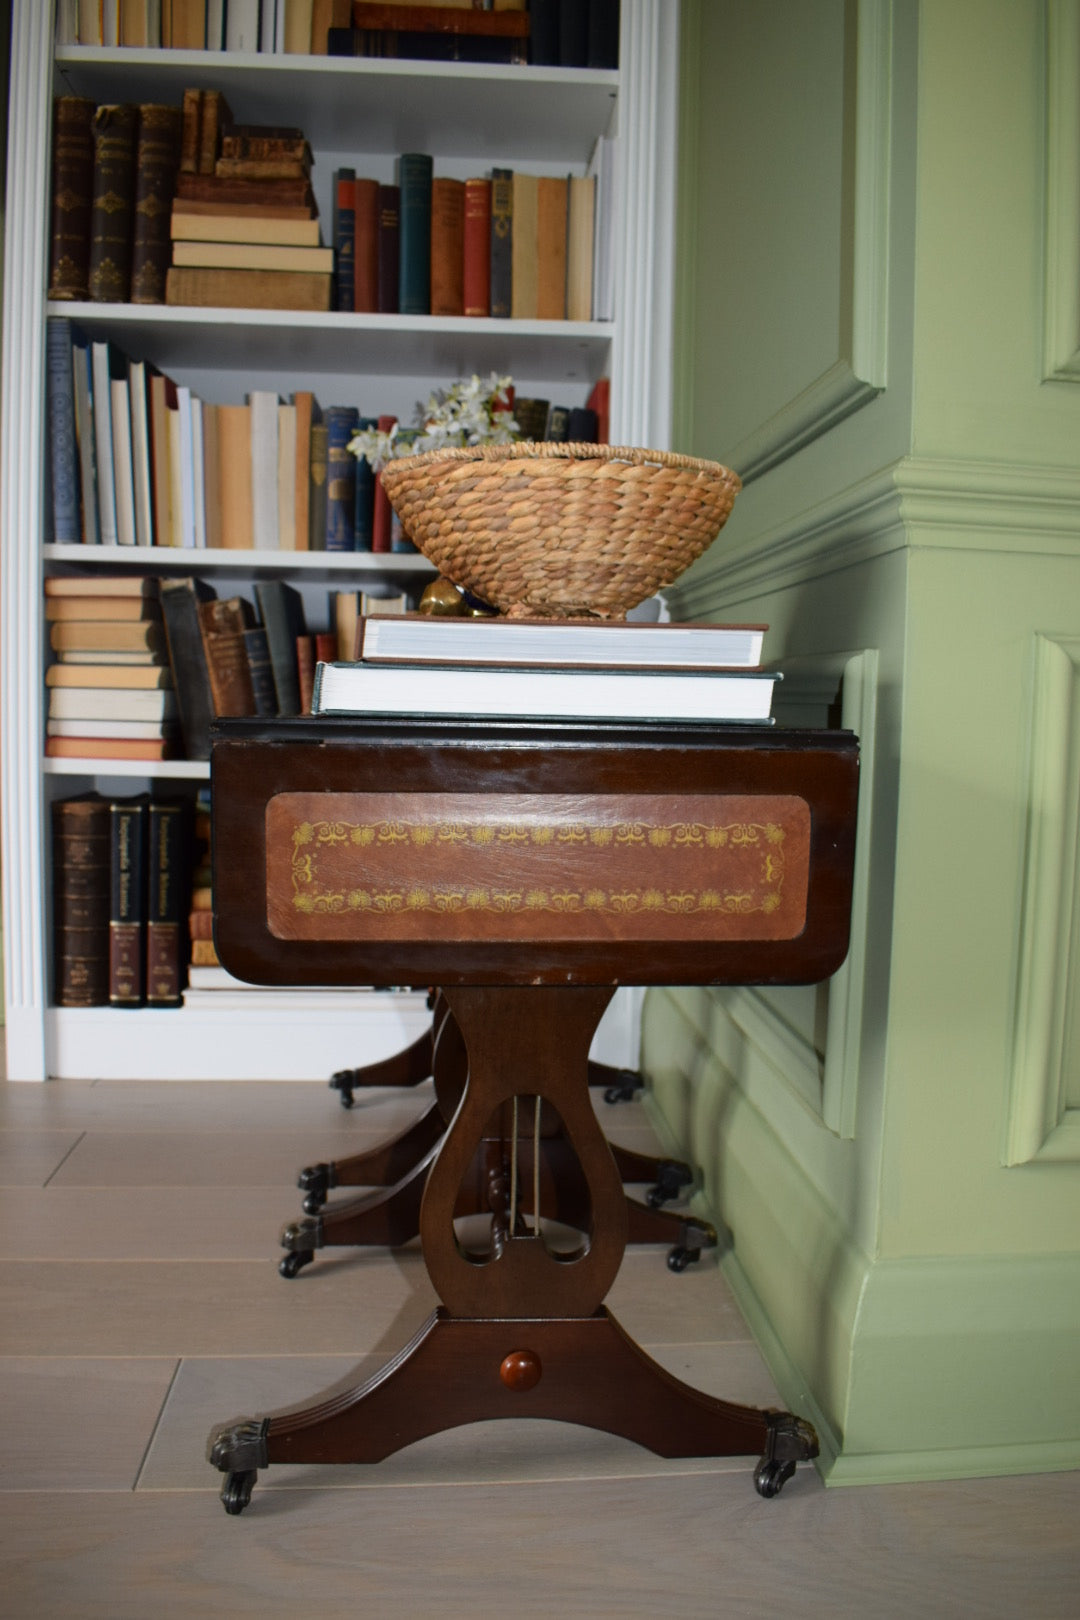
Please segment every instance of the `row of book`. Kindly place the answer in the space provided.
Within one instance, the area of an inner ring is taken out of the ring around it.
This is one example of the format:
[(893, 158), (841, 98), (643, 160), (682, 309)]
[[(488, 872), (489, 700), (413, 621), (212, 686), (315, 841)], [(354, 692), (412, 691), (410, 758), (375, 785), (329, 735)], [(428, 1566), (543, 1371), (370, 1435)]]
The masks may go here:
[(93, 792), (53, 801), (51, 814), (54, 911), (54, 995), (57, 1006), (180, 1007), (190, 954), (188, 918), (194, 871), (209, 858), (209, 804), (196, 809), (191, 798), (148, 793), (112, 798)]
[(399, 0), (391, 5), (349, 0), (58, 0), (56, 43), (113, 47), (201, 49), (267, 53), (356, 55), (603, 68), (618, 66), (619, 0)]
[(57, 543), (254, 550), (413, 551), (368, 464), (357, 460), (345, 447), (360, 427), (393, 427), (395, 416), (363, 417), (354, 406), (322, 406), (311, 390), (295, 391), (286, 400), (270, 389), (251, 390), (243, 404), (208, 403), (146, 361), (132, 359), (110, 340), (92, 340), (65, 316), (47, 320), (47, 417), (49, 454), (50, 534)]
[(671, 721), (714, 724), (769, 723), (778, 672), (762, 669), (761, 656), (766, 626), (759, 624), (696, 625), (439, 617), (407, 614), (396, 617), (368, 616), (361, 621), (356, 659), (318, 664), (312, 706), (313, 714), (467, 715), (507, 718)]
[(346, 166), (335, 174), (335, 302), (339, 311), (582, 321), (603, 317), (604, 291), (596, 285), (597, 175), (541, 175), (503, 168), (465, 180), (435, 175), (432, 156), (411, 151), (398, 157), (396, 183), (385, 185)]

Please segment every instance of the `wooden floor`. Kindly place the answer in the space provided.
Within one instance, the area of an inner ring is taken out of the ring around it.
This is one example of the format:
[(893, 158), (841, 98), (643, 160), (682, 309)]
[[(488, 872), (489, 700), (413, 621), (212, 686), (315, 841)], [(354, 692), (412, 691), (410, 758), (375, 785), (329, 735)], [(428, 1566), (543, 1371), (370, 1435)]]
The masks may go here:
[[(374, 1620), (643, 1616), (683, 1619), (744, 1615), (1053, 1617), (1080, 1614), (1080, 1474), (831, 1492), (804, 1466), (773, 1503), (757, 1497), (746, 1458), (669, 1463), (602, 1434), (556, 1423), (485, 1424), (432, 1438), (373, 1468), (275, 1468), (263, 1472), (246, 1513), (227, 1518), (217, 1498), (221, 1478), (204, 1460), (206, 1437), (214, 1423), (307, 1402), (367, 1360), (372, 1367), (402, 1345), (433, 1304), (417, 1246), (398, 1253), (325, 1251), (292, 1282), (277, 1276), (278, 1230), (299, 1213), (298, 1168), (370, 1146), (419, 1110), (420, 1092), (379, 1092), (346, 1113), (321, 1085), (103, 1082), (0, 1086), (0, 1610), (7, 1620), (150, 1620), (213, 1615)], [(767, 1405), (777, 1394), (712, 1257), (677, 1277), (659, 1250), (631, 1249), (609, 1300), (618, 1319), (669, 1369), (720, 1396)], [(597, 1105), (609, 1135), (650, 1152), (656, 1146), (638, 1105)]]

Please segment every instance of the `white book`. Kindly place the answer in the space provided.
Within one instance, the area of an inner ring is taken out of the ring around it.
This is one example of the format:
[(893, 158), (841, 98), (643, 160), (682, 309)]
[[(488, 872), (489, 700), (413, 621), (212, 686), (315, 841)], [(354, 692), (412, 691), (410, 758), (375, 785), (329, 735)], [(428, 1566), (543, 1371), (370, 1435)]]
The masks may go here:
[(247, 396), (251, 411), (252, 498), (254, 548), (260, 550), (278, 550), (278, 413), (279, 399), (276, 392), (265, 390), (253, 390)]
[(187, 549), (195, 546), (195, 499), (192, 412), (192, 397), (190, 388), (179, 384), (177, 388), (179, 425), (180, 501), (180, 544)]
[[(226, 4), (224, 0), (208, 0), (206, 16), (206, 49), (210, 51), (220, 51), (224, 48)], [(229, 10), (233, 9), (230, 3)]]
[(260, 24), (259, 50), (264, 53), (273, 53), (275, 48), (277, 0), (262, 0)]
[(75, 427), (79, 458), (83, 541), (94, 545), (100, 542), (99, 511), (97, 485), (95, 433), (92, 405), (92, 366), (90, 342), (78, 328), (72, 330), (72, 354)]
[(102, 0), (102, 44), (106, 47), (118, 47), (120, 43), (119, 30), (119, 20), (120, 0)]
[(126, 377), (111, 379), (110, 388), (112, 406), (114, 479), (118, 544), (132, 546), (136, 544), (135, 510), (129, 394), (129, 385)]
[(383, 618), (388, 609), (375, 600), (361, 627), (360, 654), (365, 661), (418, 663), (423, 662), (484, 665), (587, 666), (602, 668), (707, 669), (755, 668), (761, 661), (765, 624), (726, 625), (692, 625), (644, 623), (605, 623), (585, 620), (517, 621), (506, 618), (446, 618), (416, 614)]
[(111, 405), (110, 344), (106, 341), (93, 341), (92, 346), (92, 386), (95, 456), (97, 472), (98, 513), (100, 541), (104, 545), (118, 544), (114, 476)]
[(130, 361), (128, 377), (132, 465), (133, 469), (135, 531), (136, 543), (142, 547), (154, 544), (148, 403), (146, 365), (145, 361)]
[[(288, 0), (274, 0), (275, 18), (274, 43), (274, 51), (279, 54), (283, 54), (285, 50), (286, 11)], [(264, 0), (264, 4), (268, 4), (270, 0)]]
[(749, 671), (720, 673), (518, 668), (481, 668), (453, 665), (392, 665), (358, 662), (317, 664), (312, 714), (399, 714), (481, 716), (501, 718), (686, 721), (720, 724), (732, 722), (770, 722), (773, 687), (780, 674)]
[(296, 461), (297, 415), (296, 406), (292, 404), (280, 404), (278, 408), (278, 456), (277, 467), (278, 545), (281, 550), (296, 550)]
[(167, 721), (136, 721), (120, 719), (91, 720), (71, 719), (47, 720), (46, 735), (52, 737), (65, 737), (86, 739), (103, 738), (153, 740), (172, 734), (174, 728)]
[(56, 15), (56, 29), (55, 42), (58, 48), (78, 44), (78, 0), (58, 0)]
[(204, 432), (203, 401), (193, 396), (191, 403), (191, 412), (194, 521), (194, 547), (205, 549), (207, 543)]
[(81, 687), (66, 686), (50, 688), (48, 714), (50, 719), (93, 720), (120, 719), (149, 721), (175, 718), (177, 712), (175, 692), (167, 688), (154, 689)]
[(228, 0), (225, 23), (225, 49), (229, 52), (256, 53), (260, 46), (260, 0)]
[(596, 178), (594, 211), (593, 282), (593, 298), (592, 319), (611, 322), (614, 318), (614, 275), (617, 220), (617, 175), (618, 145), (616, 137), (602, 136), (597, 139), (586, 173)]

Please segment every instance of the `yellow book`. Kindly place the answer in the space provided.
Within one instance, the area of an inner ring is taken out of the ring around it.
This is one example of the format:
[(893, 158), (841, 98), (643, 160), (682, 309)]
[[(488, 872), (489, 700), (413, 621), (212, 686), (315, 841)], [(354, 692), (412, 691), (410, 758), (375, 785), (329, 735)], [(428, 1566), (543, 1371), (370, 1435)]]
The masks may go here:
[(228, 242), (256, 245), (282, 245), (308, 247), (320, 247), (320, 221), (316, 218), (285, 219), (254, 216), (246, 211), (220, 216), (186, 212), (174, 207), (171, 219), (171, 233), (173, 241)]
[(173, 241), (173, 265), (178, 268), (203, 268), (284, 271), (329, 274), (334, 270), (334, 256), (332, 248), (283, 245), (270, 243), (184, 241)]

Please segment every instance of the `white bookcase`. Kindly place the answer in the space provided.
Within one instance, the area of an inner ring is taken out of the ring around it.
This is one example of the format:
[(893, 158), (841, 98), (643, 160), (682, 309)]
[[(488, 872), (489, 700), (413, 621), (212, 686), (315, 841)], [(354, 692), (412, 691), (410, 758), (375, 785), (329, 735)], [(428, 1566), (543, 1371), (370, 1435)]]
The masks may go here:
[[(422, 992), (229, 992), (177, 1010), (70, 1009), (52, 1006), (49, 806), (52, 799), (91, 788), (128, 792), (169, 777), (195, 782), (209, 773), (206, 764), (122, 765), (43, 760), (44, 712), (42, 578), (47, 571), (131, 569), (197, 574), (247, 595), (260, 574), (288, 578), (310, 598), (336, 588), (421, 579), (431, 572), (423, 557), (190, 551), (45, 545), (45, 323), (48, 313), (67, 314), (89, 332), (155, 363), (207, 400), (240, 402), (253, 387), (313, 388), (322, 402), (397, 412), (404, 422), (432, 386), (491, 368), (512, 374), (519, 392), (582, 405), (596, 377), (611, 376), (611, 440), (668, 449), (676, 164), (678, 0), (622, 0), (620, 69), (605, 71), (194, 52), (55, 48), (51, 7), (38, 0), (14, 0), (11, 45), (0, 459), (0, 767), (7, 1072), (16, 1081), (66, 1077), (325, 1078), (332, 1070), (384, 1057), (422, 1030), (428, 1017)], [(329, 222), (332, 172), (343, 164), (387, 180), (401, 150), (430, 151), (438, 172), (463, 177), (494, 165), (584, 174), (598, 135), (618, 133), (620, 188), (616, 217), (616, 321), (560, 323), (83, 304), (46, 304), (52, 99), (65, 90), (97, 100), (177, 101), (188, 85), (223, 89), (237, 120), (302, 125), (315, 152), (314, 185), (322, 219)]]

